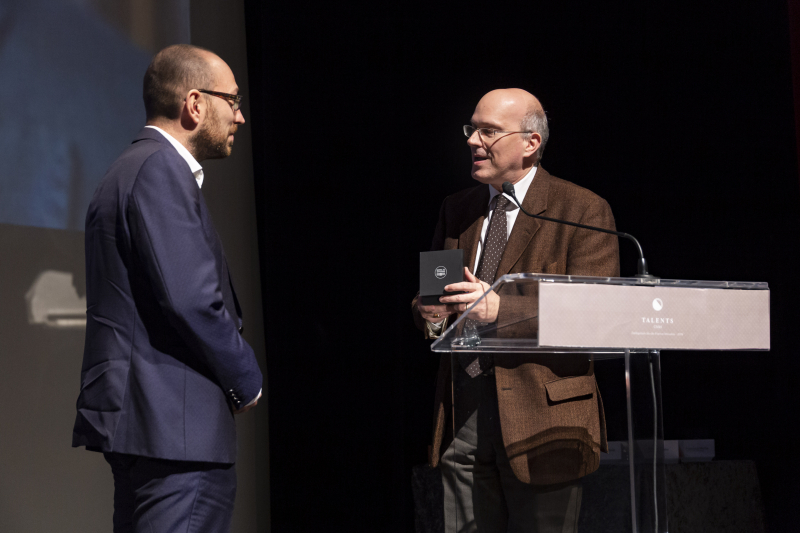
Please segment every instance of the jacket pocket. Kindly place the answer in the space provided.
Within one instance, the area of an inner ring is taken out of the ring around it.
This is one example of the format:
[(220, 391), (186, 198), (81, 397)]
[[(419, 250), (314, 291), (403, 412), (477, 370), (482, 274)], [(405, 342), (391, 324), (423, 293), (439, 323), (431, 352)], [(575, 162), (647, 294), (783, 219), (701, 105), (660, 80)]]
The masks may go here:
[(594, 376), (591, 375), (587, 376), (579, 376), (563, 378), (545, 383), (548, 399), (553, 402), (562, 402), (568, 400), (579, 398), (591, 397), (594, 393), (596, 389), (596, 382)]

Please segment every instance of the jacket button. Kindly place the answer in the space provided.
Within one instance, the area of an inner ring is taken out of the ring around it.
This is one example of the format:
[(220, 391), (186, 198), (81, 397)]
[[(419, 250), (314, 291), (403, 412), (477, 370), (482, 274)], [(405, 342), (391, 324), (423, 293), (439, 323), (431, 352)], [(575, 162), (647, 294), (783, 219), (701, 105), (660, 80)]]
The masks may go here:
[(238, 331), (241, 335), (243, 332), (243, 326), (241, 326), (238, 329)]

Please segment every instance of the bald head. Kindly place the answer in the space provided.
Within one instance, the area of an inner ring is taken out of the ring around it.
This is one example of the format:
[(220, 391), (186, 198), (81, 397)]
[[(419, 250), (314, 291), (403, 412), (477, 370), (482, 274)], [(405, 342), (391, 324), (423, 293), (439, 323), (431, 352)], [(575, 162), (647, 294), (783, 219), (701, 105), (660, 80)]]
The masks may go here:
[(483, 96), (476, 107), (476, 111), (482, 108), (490, 108), (505, 118), (513, 120), (521, 120), (524, 115), (535, 109), (543, 112), (542, 107), (537, 98), (525, 90), (519, 89), (497, 89), (490, 92)]
[(213, 86), (215, 67), (219, 69), (219, 63), (225, 64), (217, 55), (203, 48), (184, 44), (178, 44), (166, 48), (157, 53), (144, 75), (143, 94), (148, 122), (158, 119), (174, 120), (179, 118), (182, 103), (190, 89), (206, 89)]
[[(540, 161), (549, 136), (549, 129), (545, 112), (539, 100), (532, 94), (522, 89), (516, 88), (492, 90), (481, 99), (476, 107), (476, 113), (480, 110), (485, 112), (490, 110), (507, 124), (515, 124), (519, 131), (538, 133), (541, 138), (540, 144), (536, 154), (536, 162)], [(531, 133), (521, 134), (526, 139), (530, 139)]]
[(546, 117), (539, 101), (532, 94), (520, 89), (502, 89), (489, 92), (479, 101), (471, 118), (473, 130), (467, 140), (473, 158), (472, 175), (474, 179), (490, 185), (499, 191), (505, 181), (515, 184), (526, 176), (534, 166), (538, 164), (548, 134)]

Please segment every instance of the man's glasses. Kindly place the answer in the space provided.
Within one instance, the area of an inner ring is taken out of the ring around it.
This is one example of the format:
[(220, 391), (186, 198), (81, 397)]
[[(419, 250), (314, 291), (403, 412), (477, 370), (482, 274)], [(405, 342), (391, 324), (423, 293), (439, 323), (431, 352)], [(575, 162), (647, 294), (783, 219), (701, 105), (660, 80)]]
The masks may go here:
[(529, 131), (509, 131), (499, 130), (487, 128), (476, 128), (470, 125), (463, 125), (463, 131), (466, 137), (469, 138), (477, 131), (480, 137), (484, 139), (493, 139), (497, 134), (508, 133), (534, 133)]
[(223, 99), (228, 100), (234, 112), (240, 109), (242, 99), (244, 95), (237, 95), (219, 92), (213, 91), (208, 90), (198, 89), (199, 92), (207, 94), (218, 97)]

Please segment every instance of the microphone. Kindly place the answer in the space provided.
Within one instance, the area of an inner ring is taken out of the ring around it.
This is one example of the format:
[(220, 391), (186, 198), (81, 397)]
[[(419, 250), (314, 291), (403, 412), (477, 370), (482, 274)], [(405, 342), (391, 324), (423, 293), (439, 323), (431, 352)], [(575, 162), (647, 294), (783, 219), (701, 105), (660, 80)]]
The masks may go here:
[(637, 269), (638, 273), (636, 277), (644, 279), (658, 279), (654, 276), (648, 273), (648, 269), (647, 262), (643, 255), (642, 247), (636, 238), (627, 233), (614, 231), (606, 229), (543, 216), (530, 214), (522, 208), (521, 203), (516, 197), (514, 185), (507, 181), (502, 184), (502, 189), (504, 193), (513, 199), (523, 213), (530, 217), (543, 220), (574, 226), (580, 228), (602, 232), (614, 235), (628, 239), (634, 242), (638, 250), (639, 258), (637, 265)]

